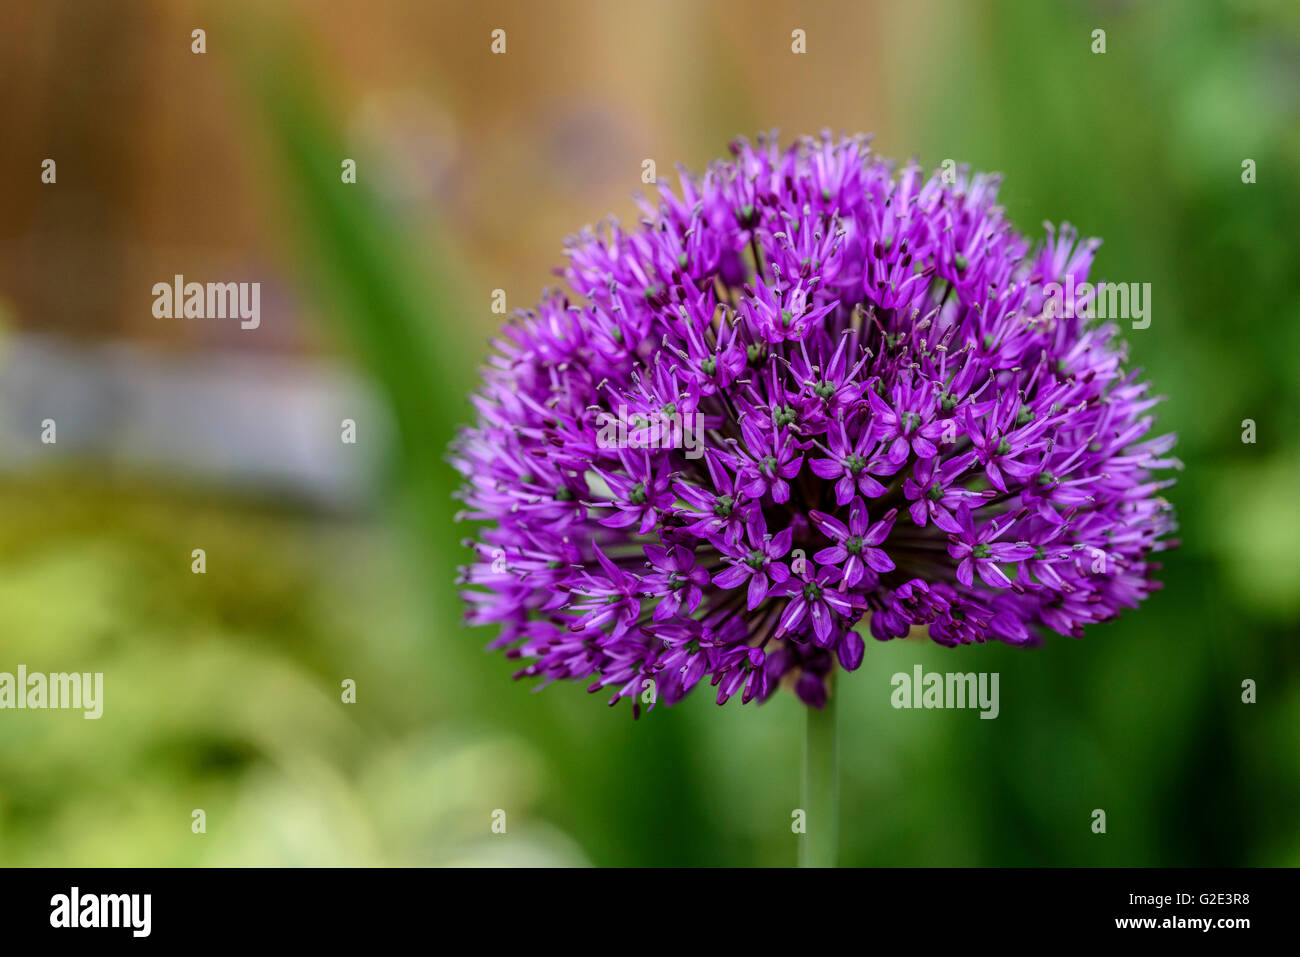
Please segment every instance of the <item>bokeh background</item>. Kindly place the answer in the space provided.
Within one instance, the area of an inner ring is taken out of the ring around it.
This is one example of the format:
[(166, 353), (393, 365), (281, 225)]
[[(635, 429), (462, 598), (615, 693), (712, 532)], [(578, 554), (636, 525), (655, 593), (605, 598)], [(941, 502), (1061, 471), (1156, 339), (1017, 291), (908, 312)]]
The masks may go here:
[[(1004, 208), (1023, 231), (1066, 219), (1102, 239), (1099, 276), (1153, 284), (1151, 328), (1126, 332), (1132, 358), (1168, 398), (1159, 412), (1186, 466), (1173, 490), (1184, 546), (1166, 556), (1165, 589), (1121, 621), (1032, 650), (870, 642), (865, 667), (842, 684), (842, 863), (860, 865), (1300, 865), (1300, 432), (1300, 252), (1300, 7), (1288, 0), (1156, 2), (526, 2), (5, 0), (0, 18), (0, 670), (103, 671), (106, 703), (99, 722), (72, 712), (0, 712), (0, 865), (306, 865), (395, 864), (792, 865), (803, 717), (793, 697), (718, 709), (707, 692), (637, 721), (575, 685), (530, 694), (480, 631), (462, 628), (453, 577), (464, 552), (444, 456), (496, 324), (491, 291), (505, 289), (511, 309), (532, 303), (561, 261), (561, 238), (610, 212), (632, 218), (644, 158), (700, 169), (737, 135), (872, 131), (878, 152), (936, 167), (947, 157), (1005, 173)], [(1001, 717), (987, 722), (971, 711), (893, 711), (888, 677), (919, 663), (927, 670), (1000, 672)], [(153, 318), (151, 285), (180, 273), (195, 281), (261, 281), (262, 326)], [(338, 441), (343, 417), (358, 421), (357, 445)], [(357, 160), (358, 184), (340, 183), (341, 159)], [(38, 442), (42, 419), (57, 420), (57, 444)], [(57, 183), (39, 182), (44, 158), (57, 160)], [(506, 29), (507, 54), (489, 53), (495, 28)], [(1242, 680), (1258, 682), (1258, 704), (1241, 702)], [(202, 547), (208, 573), (191, 574), (191, 550)], [(1107, 811), (1107, 834), (1091, 832), (1093, 808)], [(807, 54), (791, 53), (793, 29), (807, 31)], [(507, 834), (490, 833), (494, 810), (507, 811)], [(341, 703), (342, 680), (356, 681), (357, 703)], [(1244, 158), (1257, 162), (1257, 183), (1242, 184)], [(195, 28), (206, 30), (206, 54), (190, 52)], [(195, 808), (207, 812), (207, 833), (190, 831)], [(1106, 30), (1106, 53), (1092, 53), (1092, 30)]]

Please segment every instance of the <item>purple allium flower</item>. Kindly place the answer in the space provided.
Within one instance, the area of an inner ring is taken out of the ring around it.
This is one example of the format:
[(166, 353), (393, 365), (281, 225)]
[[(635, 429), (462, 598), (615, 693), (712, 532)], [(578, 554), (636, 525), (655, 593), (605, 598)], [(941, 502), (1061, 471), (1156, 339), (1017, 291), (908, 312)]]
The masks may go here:
[(834, 517), (814, 510), (809, 513), (814, 525), (835, 544), (814, 554), (814, 561), (835, 564), (844, 563), (843, 576), (845, 588), (854, 587), (866, 576), (868, 568), (877, 573), (887, 573), (895, 568), (894, 562), (880, 546), (888, 537), (894, 523), (897, 509), (893, 509), (874, 525), (870, 524), (867, 511), (861, 499), (855, 499), (850, 509), (847, 526)]
[[(885, 641), (918, 627), (939, 644), (1036, 643), (1045, 630), (1076, 637), (1157, 589), (1151, 553), (1171, 547), (1172, 513), (1155, 472), (1174, 466), (1172, 436), (1148, 438), (1155, 400), (1124, 362), (1115, 324), (1053, 315), (1045, 287), (1086, 280), (1097, 245), (1065, 225), (1034, 246), (1012, 228), (995, 202), (999, 179), (961, 169), (954, 183), (874, 157), (864, 139), (823, 136), (782, 150), (774, 137), (732, 144), (732, 157), (642, 203), (643, 220), (629, 232), (613, 221), (568, 241), (565, 291), (553, 291), (504, 328), (474, 404), (479, 418), (457, 441), (452, 461), (464, 477), (462, 517), (485, 523), (463, 576), (469, 621), (502, 629), (493, 645), (526, 663), (516, 676), (579, 680), (634, 701), (674, 703), (707, 677), (719, 701), (765, 699), (783, 682), (810, 706), (822, 707), (833, 663), (852, 672), (864, 660), (863, 632)], [(621, 447), (610, 447), (601, 426), (626, 416)], [(682, 425), (654, 432), (663, 440), (644, 441), (650, 419)]]

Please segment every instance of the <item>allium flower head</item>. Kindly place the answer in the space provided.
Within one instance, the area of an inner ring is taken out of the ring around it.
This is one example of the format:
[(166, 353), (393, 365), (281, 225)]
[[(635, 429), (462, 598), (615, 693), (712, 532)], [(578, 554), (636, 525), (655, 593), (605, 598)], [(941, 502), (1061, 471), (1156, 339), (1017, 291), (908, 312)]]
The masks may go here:
[(1066, 224), (1035, 245), (1012, 228), (995, 202), (999, 179), (961, 169), (952, 182), (876, 158), (864, 139), (823, 136), (781, 150), (774, 137), (732, 144), (732, 157), (640, 203), (644, 218), (630, 231), (612, 221), (568, 241), (564, 283), (504, 328), (474, 401), (478, 418), (454, 446), (453, 463), (465, 477), (463, 518), (484, 522), (464, 577), (469, 622), (500, 627), (495, 645), (524, 663), (517, 676), (588, 681), (590, 690), (672, 704), (707, 678), (718, 699), (766, 700), (783, 681), (811, 706), (822, 706), (831, 669), (855, 670), (864, 659), (863, 631), (883, 642), (919, 629), (940, 644), (1035, 643), (1046, 630), (1075, 637), (1155, 590), (1151, 553), (1169, 546), (1173, 519), (1155, 472), (1172, 466), (1173, 435), (1148, 439), (1155, 399), (1125, 362), (1114, 324), (1054, 313), (1047, 286), (1085, 282), (1097, 247)]

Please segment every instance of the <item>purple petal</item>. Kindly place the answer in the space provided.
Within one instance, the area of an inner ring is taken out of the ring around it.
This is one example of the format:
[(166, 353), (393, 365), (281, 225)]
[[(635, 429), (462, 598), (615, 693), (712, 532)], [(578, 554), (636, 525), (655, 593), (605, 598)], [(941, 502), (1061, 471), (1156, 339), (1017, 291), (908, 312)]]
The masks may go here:
[(720, 588), (728, 590), (736, 588), (752, 575), (748, 566), (739, 563), (729, 567), (718, 573), (713, 577), (713, 584)]
[(840, 642), (837, 653), (841, 666), (847, 671), (851, 672), (857, 670), (863, 662), (865, 653), (865, 644), (860, 634), (855, 631), (848, 631)]

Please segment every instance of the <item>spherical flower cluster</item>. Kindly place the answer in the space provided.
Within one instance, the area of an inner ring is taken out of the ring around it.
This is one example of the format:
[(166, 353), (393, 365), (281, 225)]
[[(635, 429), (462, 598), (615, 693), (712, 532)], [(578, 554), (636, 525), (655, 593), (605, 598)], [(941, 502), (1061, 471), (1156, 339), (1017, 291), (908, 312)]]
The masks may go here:
[(501, 628), (494, 645), (525, 664), (516, 676), (580, 680), (634, 702), (674, 703), (707, 678), (718, 699), (765, 700), (784, 682), (808, 705), (822, 706), (831, 669), (855, 670), (864, 658), (863, 631), (883, 642), (919, 629), (939, 644), (1035, 643), (1045, 630), (1076, 637), (1157, 589), (1151, 553), (1171, 546), (1172, 515), (1155, 472), (1172, 466), (1173, 436), (1148, 438), (1156, 398), (1125, 364), (1114, 326), (1054, 308), (1050, 284), (1084, 284), (1097, 246), (1066, 225), (1035, 246), (1015, 231), (996, 204), (998, 178), (960, 170), (927, 178), (915, 164), (897, 170), (857, 138), (823, 136), (782, 149), (774, 137), (732, 144), (732, 157), (640, 204), (644, 219), (630, 231), (612, 221), (568, 241), (565, 284), (504, 327), (474, 403), (478, 421), (456, 443), (451, 460), (464, 477), (462, 518), (484, 522), (463, 578), (469, 621)]

